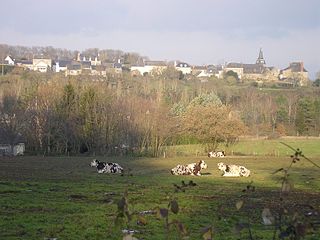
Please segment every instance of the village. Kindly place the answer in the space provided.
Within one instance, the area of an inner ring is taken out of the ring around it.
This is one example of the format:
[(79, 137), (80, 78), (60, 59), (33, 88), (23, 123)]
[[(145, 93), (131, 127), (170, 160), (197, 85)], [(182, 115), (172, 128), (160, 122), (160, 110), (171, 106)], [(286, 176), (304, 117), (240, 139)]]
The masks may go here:
[(130, 71), (132, 76), (161, 75), (163, 71), (169, 67), (173, 67), (183, 75), (191, 75), (196, 77), (203, 81), (207, 81), (208, 78), (213, 77), (220, 79), (224, 78), (228, 74), (235, 76), (239, 82), (246, 80), (254, 81), (259, 83), (270, 82), (276, 83), (283, 86), (306, 86), (309, 80), (308, 71), (306, 70), (302, 61), (289, 63), (287, 68), (282, 69), (272, 66), (267, 66), (266, 62), (264, 58), (262, 49), (260, 49), (256, 61), (252, 63), (229, 62), (224, 64), (215, 65), (211, 64), (199, 66), (190, 64), (182, 61), (155, 61), (143, 59), (142, 63), (125, 63), (121, 57), (112, 61), (101, 61), (99, 54), (92, 56), (85, 55), (78, 52), (74, 59), (53, 59), (43, 54), (38, 55), (34, 55), (32, 59), (21, 59), (17, 56), (13, 56), (7, 55), (2, 61), (2, 66), (13, 66), (23, 68), (24, 70), (35, 71), (43, 73), (49, 72), (58, 73), (62, 73), (66, 76), (88, 75), (106, 77), (107, 73), (121, 75), (123, 71)]

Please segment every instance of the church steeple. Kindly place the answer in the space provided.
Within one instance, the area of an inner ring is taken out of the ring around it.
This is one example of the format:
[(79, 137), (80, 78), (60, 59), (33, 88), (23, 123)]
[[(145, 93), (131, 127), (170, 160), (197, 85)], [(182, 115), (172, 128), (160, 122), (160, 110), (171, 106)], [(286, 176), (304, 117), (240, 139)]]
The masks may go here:
[(260, 47), (259, 55), (256, 61), (256, 64), (260, 64), (265, 65), (266, 63), (263, 57), (262, 47), (261, 49)]

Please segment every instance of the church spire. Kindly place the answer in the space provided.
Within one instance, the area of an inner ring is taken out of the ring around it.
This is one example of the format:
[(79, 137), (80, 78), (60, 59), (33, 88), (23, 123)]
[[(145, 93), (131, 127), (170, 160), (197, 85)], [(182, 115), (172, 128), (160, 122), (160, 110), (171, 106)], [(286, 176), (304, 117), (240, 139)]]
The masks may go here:
[(256, 61), (256, 64), (262, 64), (262, 65), (266, 64), (265, 59), (264, 61), (263, 55), (262, 48), (260, 48), (259, 55)]

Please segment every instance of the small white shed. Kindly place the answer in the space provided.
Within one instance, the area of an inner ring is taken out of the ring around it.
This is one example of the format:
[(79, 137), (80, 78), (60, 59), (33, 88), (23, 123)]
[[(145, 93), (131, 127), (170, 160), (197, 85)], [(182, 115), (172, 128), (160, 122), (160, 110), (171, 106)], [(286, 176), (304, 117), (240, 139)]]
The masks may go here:
[(6, 144), (0, 144), (0, 156), (17, 156), (24, 155), (25, 148), (25, 144), (23, 143), (18, 143), (14, 145)]

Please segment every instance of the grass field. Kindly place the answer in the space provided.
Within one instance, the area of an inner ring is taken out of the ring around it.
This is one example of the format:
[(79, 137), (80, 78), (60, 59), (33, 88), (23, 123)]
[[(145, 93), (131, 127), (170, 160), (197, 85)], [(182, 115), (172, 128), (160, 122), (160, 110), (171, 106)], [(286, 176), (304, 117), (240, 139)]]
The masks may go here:
[[(89, 164), (93, 157), (35, 157), (29, 156), (13, 158), (2, 157), (0, 163), (0, 239), (44, 239), (48, 238), (67, 239), (122, 239), (122, 229), (132, 229), (140, 231), (133, 235), (139, 239), (181, 239), (180, 232), (173, 225), (168, 232), (165, 226), (165, 219), (156, 215), (133, 216), (130, 222), (115, 223), (118, 212), (117, 204), (125, 192), (129, 192), (127, 198), (130, 213), (168, 207), (169, 201), (175, 199), (179, 206), (179, 212), (175, 214), (169, 210), (168, 222), (182, 223), (186, 230), (187, 239), (202, 239), (201, 230), (212, 225), (214, 239), (248, 239), (248, 222), (254, 239), (272, 239), (273, 227), (262, 224), (261, 212), (267, 206), (275, 216), (280, 212), (280, 205), (285, 207), (286, 224), (292, 221), (291, 216), (295, 216), (296, 223), (305, 223), (309, 220), (315, 224), (316, 230), (305, 228), (308, 234), (305, 239), (320, 239), (320, 214), (307, 217), (303, 214), (320, 210), (320, 193), (319, 170), (304, 159), (292, 165), (289, 178), (294, 184), (294, 189), (280, 199), (281, 173), (271, 174), (278, 169), (288, 167), (291, 161), (290, 156), (278, 156), (232, 156), (224, 158), (223, 162), (244, 165), (251, 170), (252, 174), (249, 178), (223, 178), (215, 166), (223, 159), (210, 159), (205, 156), (182, 156), (163, 158), (130, 158), (120, 157), (116, 158), (98, 157), (100, 160), (120, 163), (127, 171), (125, 175), (98, 174)], [(194, 162), (204, 158), (209, 168), (203, 171), (204, 175), (200, 177), (170, 175), (169, 170), (176, 165)], [(182, 181), (188, 184), (191, 179), (197, 185), (185, 187), (183, 192), (173, 185), (182, 186)], [(320, 166), (320, 157), (316, 154), (311, 154), (311, 159)], [(245, 191), (248, 185), (255, 187), (255, 191)], [(243, 202), (243, 206), (238, 210), (239, 204)], [(308, 152), (313, 148), (307, 145)], [(238, 233), (242, 226), (244, 229)], [(137, 225), (137, 219), (141, 224)]]
[[(282, 156), (284, 157), (292, 154), (292, 150), (286, 146), (281, 143), (285, 143), (289, 145), (295, 149), (299, 148), (303, 150), (304, 153), (310, 157), (320, 157), (320, 138), (316, 137), (317, 138), (308, 137), (310, 138), (302, 137), (286, 137), (284, 138), (268, 140), (262, 138), (258, 139), (252, 138), (247, 138), (241, 139), (238, 143), (227, 148), (221, 147), (220, 146), (220, 150), (225, 150), (227, 153), (227, 155), (240, 156), (262, 156), (260, 155), (269, 156)], [(166, 148), (168, 155), (173, 156), (182, 156), (191, 155), (204, 154), (204, 150), (203, 146), (194, 144), (196, 145), (179, 145)]]

